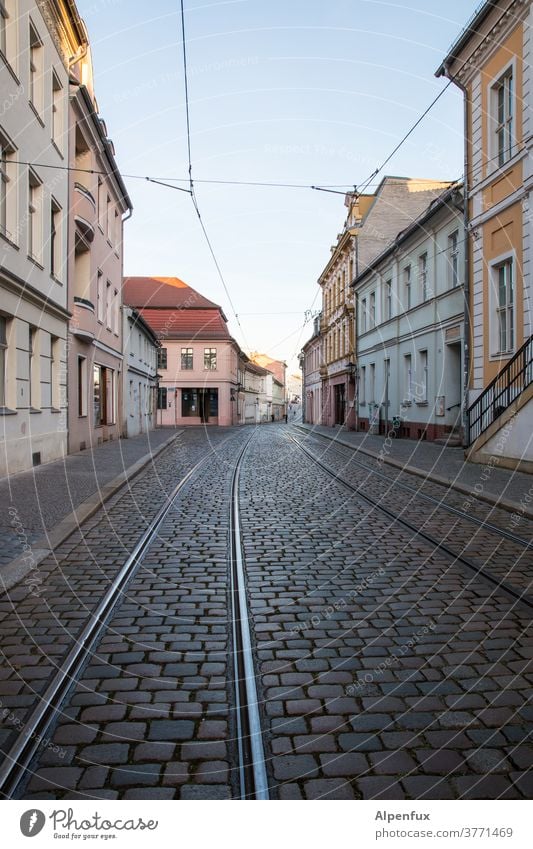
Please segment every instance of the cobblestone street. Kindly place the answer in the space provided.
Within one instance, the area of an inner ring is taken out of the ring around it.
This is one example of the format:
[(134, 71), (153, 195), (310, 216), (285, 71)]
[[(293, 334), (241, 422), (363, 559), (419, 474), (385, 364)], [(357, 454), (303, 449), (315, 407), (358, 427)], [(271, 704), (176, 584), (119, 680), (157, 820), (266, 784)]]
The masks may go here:
[[(230, 558), (232, 481), (240, 461), (237, 494), (248, 615), (269, 797), (273, 799), (516, 799), (532, 796), (533, 646), (531, 631), (531, 521), (525, 515), (513, 526), (510, 513), (471, 496), (470, 509), (464, 513), (465, 495), (435, 482), (387, 468), (373, 459), (290, 426), (268, 425), (258, 428), (187, 429), (39, 565), (39, 593), (23, 580), (0, 596), (0, 740), (6, 763), (19, 739), (39, 733), (43, 740), (10, 795), (30, 799), (229, 799), (242, 797), (242, 726), (236, 677), (242, 676)], [(181, 479), (192, 469), (107, 614), (88, 658), (69, 682), (58, 706), (38, 733), (33, 717), (36, 707), (121, 567)]]

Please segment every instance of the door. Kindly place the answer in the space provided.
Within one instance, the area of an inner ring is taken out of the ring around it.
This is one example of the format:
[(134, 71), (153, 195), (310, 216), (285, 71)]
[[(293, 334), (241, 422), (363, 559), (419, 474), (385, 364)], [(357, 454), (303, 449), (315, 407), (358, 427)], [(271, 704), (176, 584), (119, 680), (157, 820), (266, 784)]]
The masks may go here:
[(345, 385), (343, 384), (335, 386), (335, 424), (342, 425), (345, 421)]

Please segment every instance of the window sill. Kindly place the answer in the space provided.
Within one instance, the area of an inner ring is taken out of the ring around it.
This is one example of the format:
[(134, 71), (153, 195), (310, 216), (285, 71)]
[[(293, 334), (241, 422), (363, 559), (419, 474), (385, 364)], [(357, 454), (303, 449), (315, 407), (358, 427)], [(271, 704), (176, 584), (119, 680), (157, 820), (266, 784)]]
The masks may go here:
[(0, 238), (16, 250), (19, 251), (20, 249), (18, 245), (5, 233), (3, 233), (0, 229)]
[(404, 400), (403, 402), (402, 400), (401, 406), (405, 408), (406, 407), (411, 407), (412, 403), (413, 402)]
[(5, 415), (17, 415), (17, 410), (13, 410), (7, 407), (1, 406), (0, 407), (0, 416)]
[(56, 141), (52, 138), (51, 140), (51, 144), (54, 149), (61, 159), (65, 159), (64, 155)]
[(59, 414), (62, 412), (61, 409), (53, 407), (52, 408), (51, 406), (50, 411), (52, 414)]
[(29, 413), (32, 414), (41, 414), (42, 412), (42, 410), (37, 408), (31, 407), (29, 409)]
[(42, 118), (33, 102), (30, 99), (28, 102), (30, 107), (38, 121), (44, 129), (45, 125), (45, 124)]
[(428, 402), (427, 400), (424, 400), (420, 401), (416, 401), (415, 403), (417, 407), (426, 407), (428, 406)]
[[(11, 64), (5, 55), (1, 50), (0, 53), (0, 57), (4, 63), (7, 69), (19, 87), (21, 85), (20, 81), (13, 66)], [(16, 99), (18, 98), (14, 98), (13, 103)]]
[(28, 260), (33, 264), (40, 269), (44, 271), (44, 265), (42, 265), (40, 261), (35, 257), (29, 254), (28, 255)]
[(56, 283), (61, 286), (64, 284), (62, 282), (55, 274), (51, 273), (50, 276), (51, 279)]

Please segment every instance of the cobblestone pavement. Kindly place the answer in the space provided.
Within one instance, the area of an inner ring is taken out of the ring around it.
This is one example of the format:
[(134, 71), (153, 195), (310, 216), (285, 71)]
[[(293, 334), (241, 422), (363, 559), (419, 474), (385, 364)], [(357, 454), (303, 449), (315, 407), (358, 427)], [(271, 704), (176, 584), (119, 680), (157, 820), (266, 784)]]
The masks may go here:
[[(252, 632), (271, 795), (273, 799), (434, 798), (525, 798), (533, 793), (531, 732), (533, 725), (530, 613), (346, 489), (286, 438), (292, 429), (280, 424), (255, 430), (241, 473), (240, 505)], [(253, 431), (246, 429), (208, 432), (219, 450), (180, 493), (66, 704), (60, 719), (32, 767), (32, 775), (20, 794), (27, 798), (234, 798), (238, 795), (227, 550), (230, 479), (236, 455)], [(42, 596), (36, 599), (21, 585), (0, 601), (0, 635), (4, 656), (0, 676), (3, 738), (24, 728), (24, 716), (99, 595), (168, 492), (207, 448), (205, 434), (190, 431), (156, 460), (155, 468), (138, 477), (129, 493), (116, 497), (84, 526), (84, 537), (73, 538), (58, 551), (59, 566), (49, 557)], [(347, 466), (346, 476), (361, 473)]]
[(154, 451), (176, 432), (173, 428), (161, 428), (140, 436), (108, 442), (91, 449), (75, 454), (17, 475), (0, 479), (0, 567), (21, 554), (21, 536), (24, 542), (32, 545), (57, 523), (105, 484), (126, 470), (142, 457)]
[[(177, 482), (213, 445), (220, 451), (227, 451), (224, 441), (241, 443), (245, 432), (219, 429), (208, 432), (198, 429), (186, 432), (158, 458), (155, 465), (135, 479), (130, 486), (116, 495), (75, 534), (42, 563), (40, 568), (41, 594), (37, 596), (23, 583), (0, 597), (0, 643), (3, 657), (0, 672), (0, 702), (2, 721), (0, 740), (2, 751), (25, 726), (26, 716), (95, 606), (142, 533)], [(112, 665), (103, 670), (101, 677), (123, 677), (116, 685), (116, 692), (130, 689), (136, 666), (125, 672), (114, 663), (135, 664), (136, 656), (128, 642), (140, 628), (129, 619), (128, 608), (130, 601), (129, 595), (123, 600), (120, 615), (124, 619), (125, 633), (116, 642), (125, 646), (124, 651), (106, 649), (112, 656)], [(75, 694), (98, 714), (97, 706), (116, 695), (109, 682), (100, 681), (96, 676), (90, 694), (82, 685), (83, 692)], [(170, 596), (166, 580), (161, 582), (144, 609), (144, 622), (148, 631), (160, 621), (159, 599), (152, 603), (154, 595)], [(57, 753), (50, 746), (42, 757), (63, 764), (75, 752), (64, 747)], [(63, 772), (66, 787), (78, 768), (68, 767), (75, 772)], [(206, 520), (194, 498), (192, 503), (201, 523)], [(112, 714), (126, 713), (124, 706), (113, 706)], [(217, 452), (209, 465), (213, 470), (220, 461)], [(157, 688), (158, 694), (170, 685), (163, 679)], [(197, 568), (204, 558), (202, 552), (196, 558)], [(145, 682), (146, 692), (138, 698), (141, 703), (149, 693)], [(90, 718), (91, 711), (83, 714), (83, 723)], [(107, 634), (111, 643), (114, 639), (112, 631)], [(170, 672), (165, 666), (158, 674)], [(172, 633), (173, 626), (166, 624), (166, 629)], [(172, 648), (171, 654), (176, 661), (176, 652)], [(192, 641), (188, 647), (192, 651), (195, 645)]]
[[(492, 467), (487, 474), (484, 464), (476, 464), (465, 461), (463, 448), (449, 448), (431, 441), (404, 439), (387, 439), (383, 436), (348, 430), (342, 427), (329, 427), (299, 423), (299, 429), (340, 441), (359, 452), (361, 461), (369, 462), (370, 458), (366, 452), (382, 456), (406, 469), (415, 468), (429, 475), (437, 475), (447, 482), (450, 487), (461, 486), (474, 494), (484, 495), (497, 500), (507, 500), (521, 506), (533, 517), (533, 494), (532, 475), (509, 470), (499, 467), (499, 456), (494, 456)], [(385, 467), (389, 472), (391, 468), (388, 464)]]
[(448, 558), (348, 492), (279, 433), (262, 434), (243, 467), (241, 505), (251, 609), (253, 613), (260, 687), (262, 694), (269, 768), (279, 798), (518, 798), (532, 795), (531, 698), (533, 643), (528, 612), (450, 562)]
[[(317, 437), (296, 432), (296, 438), (304, 441), (306, 447), (337, 475), (375, 501), (382, 504), (415, 527), (440, 540), (459, 556), (464, 557), (477, 566), (487, 570), (499, 580), (504, 581), (521, 593), (530, 594), (533, 584), (533, 521), (509, 512), (466, 497), (452, 489), (385, 466), (369, 457), (361, 465), (361, 457), (348, 448)], [(518, 538), (516, 541), (499, 535), (497, 528)], [(465, 515), (458, 517), (445, 508), (459, 509)], [(435, 502), (425, 500), (422, 496), (430, 496)], [(404, 488), (406, 483), (413, 492)], [(486, 523), (480, 528), (479, 521)]]

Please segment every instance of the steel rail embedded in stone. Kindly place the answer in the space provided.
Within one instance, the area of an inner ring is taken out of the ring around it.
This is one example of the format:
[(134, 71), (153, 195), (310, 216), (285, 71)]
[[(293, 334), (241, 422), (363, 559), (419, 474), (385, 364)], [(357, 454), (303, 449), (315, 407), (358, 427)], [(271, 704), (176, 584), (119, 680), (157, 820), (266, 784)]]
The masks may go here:
[(243, 556), (239, 506), (239, 480), (242, 461), (248, 447), (253, 438), (253, 434), (243, 448), (236, 462), (231, 485), (231, 515), (230, 524), (231, 536), (230, 545), (233, 639), (239, 756), (240, 795), (242, 799), (269, 800), (269, 795), (261, 723), (252, 650)]
[[(433, 504), (446, 511), (495, 534), (527, 549), (533, 548), (533, 542), (510, 532), (492, 523), (465, 512), (435, 497), (422, 492), (407, 484), (391, 477), (352, 457), (349, 462), (384, 480), (388, 483), (405, 491), (420, 499)], [(331, 447), (341, 455), (342, 448), (353, 453), (354, 449), (339, 443), (324, 434), (316, 432), (310, 434), (305, 430), (308, 435), (314, 437), (320, 437), (331, 443)], [(409, 468), (404, 471), (409, 474)], [(441, 487), (442, 484), (435, 484)], [(432, 483), (431, 479), (427, 479)]]
[(381, 511), (395, 522), (409, 529), (414, 535), (427, 541), (434, 547), (442, 551), (456, 563), (460, 563), (517, 601), (533, 610), (533, 597), (525, 592), (518, 591), (513, 585), (501, 580), (487, 569), (474, 563), (451, 549), (446, 544), (420, 529), (379, 502), (364, 493), (357, 487), (349, 483), (332, 470), (292, 435), (288, 433), (287, 438), (296, 445), (317, 465), (324, 470), (337, 482), (359, 496), (362, 500)]
[(39, 702), (29, 715), (20, 734), (8, 751), (0, 768), (0, 793), (7, 798), (12, 796), (36, 753), (51, 724), (56, 718), (61, 705), (115, 609), (122, 598), (124, 589), (133, 576), (145, 553), (156, 536), (161, 525), (171, 509), (178, 494), (194, 475), (221, 446), (213, 448), (193, 466), (175, 487), (142, 535), (105, 594), (90, 615), (90, 619), (75, 639), (75, 643), (39, 698)]

